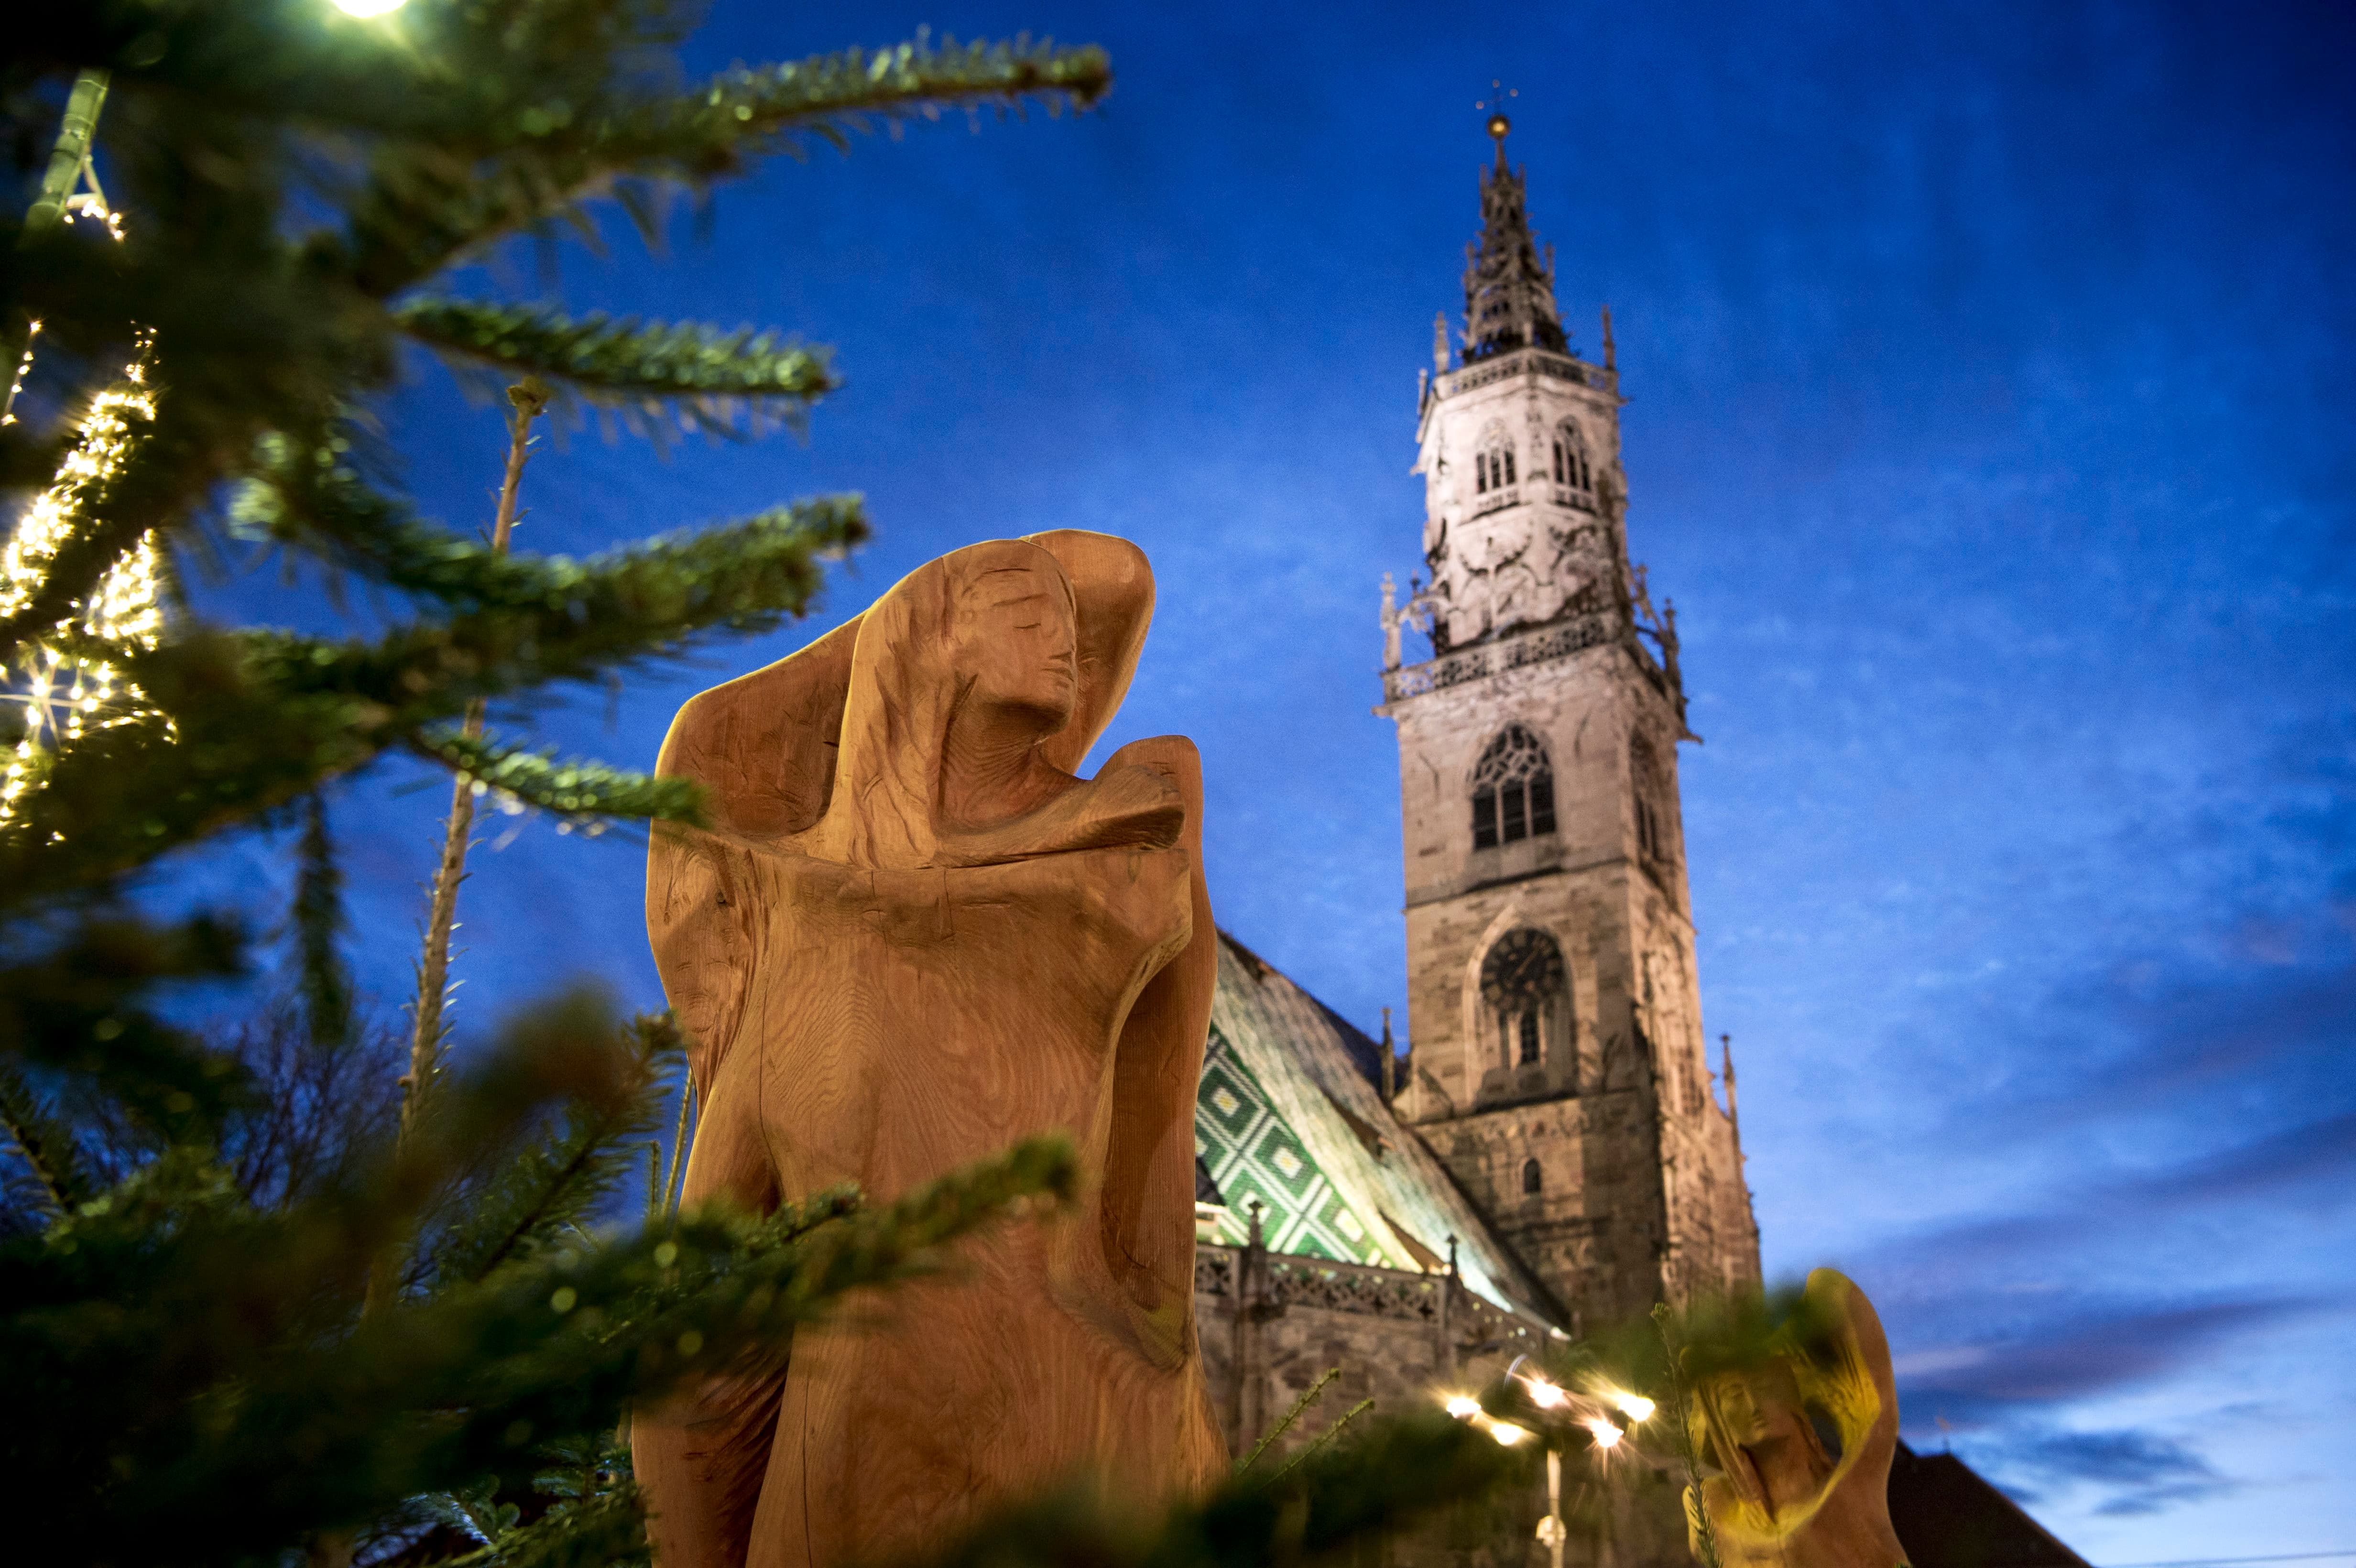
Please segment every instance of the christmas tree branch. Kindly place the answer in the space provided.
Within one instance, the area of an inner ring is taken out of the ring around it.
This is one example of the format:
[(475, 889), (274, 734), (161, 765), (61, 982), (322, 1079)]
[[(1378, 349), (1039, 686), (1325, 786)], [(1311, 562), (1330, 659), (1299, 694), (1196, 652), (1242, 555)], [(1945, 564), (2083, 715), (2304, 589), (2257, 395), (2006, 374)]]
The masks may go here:
[(627, 1148), (659, 1122), (659, 1092), (669, 1070), (684, 1059), (684, 1041), (668, 1015), (640, 1017), (628, 1032), (628, 1093), (606, 1102), (570, 1106), (561, 1125), (466, 1193), (464, 1211), (428, 1250), (426, 1271), (437, 1284), (477, 1284), (497, 1268), (546, 1246), (567, 1228), (585, 1221), (626, 1176)]
[(1035, 97), (1053, 112), (1066, 102), (1082, 111), (1097, 103), (1112, 85), (1108, 59), (1096, 46), (1060, 49), (1049, 41), (959, 42), (947, 37), (937, 46), (923, 37), (873, 52), (854, 49), (784, 64), (734, 69), (708, 80), (703, 87), (601, 128), (593, 144), (607, 159), (659, 160), (701, 177), (735, 170), (734, 160), (749, 151), (793, 150), (796, 133), (814, 133), (840, 147), (862, 116), (936, 118), (943, 109), (993, 103), (1011, 107)]
[[(619, 1243), (553, 1252), (499, 1269), (486, 1282), (370, 1316), (347, 1337), (256, 1351), (228, 1403), (194, 1393), (186, 1418), (125, 1435), (121, 1444), (141, 1483), (116, 1494), (108, 1518), (71, 1521), (94, 1557), (166, 1522), (235, 1553), (330, 1522), (359, 1523), (380, 1499), (425, 1490), (442, 1477), (484, 1475), (526, 1482), (538, 1468), (537, 1441), (592, 1429), (625, 1398), (650, 1398), (775, 1354), (794, 1328), (830, 1310), (848, 1294), (937, 1269), (947, 1245), (1039, 1197), (1071, 1193), (1076, 1171), (1067, 1144), (1048, 1138), (967, 1169), (888, 1208), (841, 1215), (778, 1245), (744, 1220), (695, 1213)], [(310, 1461), (291, 1473), (282, 1460), (290, 1445)], [(209, 1422), (207, 1441), (190, 1442), (189, 1418)]]
[(1306, 1445), (1276, 1473), (1274, 1479), (1280, 1481), (1338, 1439), (1353, 1422), (1374, 1407), (1375, 1401), (1370, 1397), (1361, 1401), (1345, 1412)]
[[(953, 109), (1087, 106), (1109, 81), (1095, 50), (927, 44), (731, 72), (688, 88), (676, 48), (695, 19), (691, 0), (440, 0), (367, 22), (312, 0), (156, 5), (102, 0), (12, 16), (13, 94), (0, 110), (24, 147), (43, 145), (62, 85), (86, 69), (112, 72), (99, 156), (113, 216), (33, 236), (0, 214), (0, 318), (43, 321), (37, 376), (0, 442), (0, 478), (77, 487), (30, 530), (0, 605), (0, 658), (28, 648), (104, 671), (110, 694), (68, 745), (25, 749), (0, 830), (0, 1125), (37, 1165), (0, 1160), (25, 1226), (0, 1229), (0, 1360), (30, 1421), (5, 1466), (19, 1508), (91, 1560), (217, 1563), (440, 1548), (419, 1499), (437, 1497), (495, 1541), (484, 1562), (626, 1560), (644, 1552), (624, 1459), (605, 1440), (632, 1403), (776, 1360), (801, 1326), (867, 1289), (945, 1266), (958, 1238), (1075, 1185), (1069, 1152), (1038, 1145), (884, 1210), (826, 1192), (764, 1220), (703, 1208), (618, 1237), (597, 1225), (659, 1105), (648, 1062), (677, 1057), (668, 1032), (624, 1040), (609, 1008), (562, 997), (496, 1034), (471, 1072), (428, 1074), (414, 1136), (390, 1135), (391, 1052), (353, 1027), (323, 783), (399, 748), (436, 758), (462, 778), (577, 817), (629, 812), (694, 820), (686, 789), (487, 740), (462, 721), (484, 703), (675, 654), (701, 634), (761, 629), (808, 610), (829, 557), (865, 536), (859, 499), (839, 496), (584, 560), (517, 558), (422, 521), (371, 478), (369, 414), (421, 345), (469, 378), (531, 370), (625, 421), (736, 430), (802, 410), (834, 384), (822, 354), (772, 336), (423, 297), (451, 262), (570, 225), (594, 242), (609, 197), (645, 234), (754, 162)], [(235, 972), (242, 944), (228, 927), (154, 928), (92, 915), (121, 878), (177, 848), (296, 805), (294, 939), (313, 1028), (290, 1002), (217, 1051), (164, 1021), (161, 987)], [(208, 625), (172, 591), (177, 566), (201, 551), (236, 574), (241, 531), (405, 605), (408, 623), (339, 637)], [(154, 411), (135, 432), (91, 425), (134, 338), (152, 337)], [(159, 615), (93, 617), (95, 595)]]
[(1284, 1435), (1322, 1396), (1323, 1391), (1341, 1375), (1341, 1369), (1337, 1366), (1327, 1370), (1301, 1392), (1280, 1421), (1259, 1438), (1248, 1455), (1234, 1466), (1234, 1473), (1239, 1477), (1248, 1472), (1269, 1448)]
[(384, 586), (464, 612), (558, 606), (575, 615), (598, 612), (586, 596), (600, 593), (616, 603), (658, 592), (685, 592), (743, 556), (760, 568), (766, 613), (800, 614), (819, 585), (817, 559), (854, 547), (868, 537), (862, 498), (855, 495), (814, 498), (700, 532), (669, 536), (586, 560), (502, 554), (487, 544), (420, 521), (406, 507), (363, 484), (334, 441), (304, 447), (281, 436), (263, 443), (257, 475), (241, 487), (230, 508), (233, 528), (311, 549), (326, 560)]
[[(412, 1004), (409, 1072), (403, 1075), (399, 1138), (409, 1139), (437, 1075), (447, 1032), (444, 1013), (449, 997), (448, 969), (458, 890), (466, 876), (466, 862), (472, 841), (476, 783), (463, 774), (455, 779), (416, 969), (416, 989)], [(494, 560), (506, 559), (517, 518), (521, 481), (532, 443), (531, 426), (545, 411), (550, 399), (543, 382), (530, 377), (508, 388), (509, 443), (488, 546)], [(483, 733), (487, 702), (479, 696), (466, 705), (457, 739), (477, 741)], [(392, 1285), (389, 1274), (379, 1274), (371, 1282), (372, 1302), (381, 1301)]]
[[(189, 635), (120, 662), (169, 723), (125, 724), (96, 733), (55, 760), (43, 788), (26, 801), (23, 829), (0, 836), (0, 907), (102, 882), (228, 824), (285, 803), (327, 778), (364, 766), (388, 747), (417, 741), (475, 701), (556, 679), (592, 679), (611, 669), (670, 653), (699, 631), (759, 631), (808, 606), (820, 583), (818, 557), (865, 534), (856, 499), (782, 508), (743, 523), (574, 561), (560, 558), (501, 560), (478, 547), (455, 543), (429, 551), (387, 545), (385, 579), (498, 600), (498, 606), (412, 625), (375, 643), (335, 643), (270, 632)], [(512, 763), (519, 784), (548, 784), (555, 799), (599, 781), (621, 805), (677, 807), (679, 795), (575, 776), (570, 792), (530, 763)]]
[[(1050, 110), (1090, 107), (1110, 89), (1110, 68), (1101, 49), (1021, 40), (936, 46), (922, 38), (873, 53), (856, 49), (785, 64), (733, 69), (689, 93), (569, 110), (560, 118), (540, 104), (519, 106), (515, 123), (537, 130), (467, 166), (438, 153), (379, 156), (368, 187), (354, 203), (348, 270), (364, 293), (386, 298), (501, 239), (564, 219), (592, 197), (624, 195), (629, 187), (706, 188), (764, 155), (800, 153), (810, 137), (842, 147), (868, 118), (936, 117), (944, 109), (1040, 101)], [(642, 196), (631, 214), (651, 239), (656, 205)]]
[(576, 818), (619, 817), (678, 821), (698, 827), (705, 824), (702, 786), (683, 778), (659, 778), (582, 759), (556, 762), (552, 754), (528, 752), (488, 736), (473, 737), (442, 730), (420, 735), (412, 744), (412, 751), (456, 770), (473, 781), (538, 807)]
[(596, 314), (572, 320), (551, 309), (442, 299), (412, 299), (395, 307), (394, 317), (402, 332), (447, 358), (504, 376), (530, 372), (594, 404), (646, 416), (667, 414), (695, 429), (733, 433), (742, 414), (795, 416), (837, 385), (828, 369), (826, 354), (745, 326), (732, 332), (699, 324), (616, 320)]
[(440, 1561), (434, 1568), (622, 1568), (648, 1562), (651, 1553), (640, 1492), (634, 1482), (623, 1481), (570, 1506), (561, 1506), (535, 1521), (498, 1531), (495, 1539), (476, 1552)]
[[(91, 1083), (152, 1128), (207, 1136), (242, 1092), (244, 1076), (233, 1061), (152, 1015), (143, 1004), (153, 989), (171, 982), (227, 978), (241, 969), (242, 935), (233, 924), (205, 916), (164, 928), (135, 919), (101, 913), (86, 915), (31, 953), (0, 967), (0, 1061), (14, 1058), (69, 1072)], [(21, 927), (10, 934), (20, 942), (40, 938)]]
[(70, 1127), (53, 1116), (16, 1063), (0, 1058), (0, 1126), (37, 1187), (42, 1212), (50, 1220), (61, 1217), (91, 1194)]

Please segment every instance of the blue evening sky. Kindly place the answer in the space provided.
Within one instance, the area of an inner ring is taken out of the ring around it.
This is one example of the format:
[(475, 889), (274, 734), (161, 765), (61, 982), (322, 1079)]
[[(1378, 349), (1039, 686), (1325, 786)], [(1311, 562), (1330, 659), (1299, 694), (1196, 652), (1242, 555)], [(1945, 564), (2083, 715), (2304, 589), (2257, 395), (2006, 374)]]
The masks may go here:
[[(1520, 89), (1512, 145), (1579, 349), (1598, 357), (1597, 306), (1616, 315), (1633, 551), (1679, 608), (1696, 730), (1682, 775), (1708, 1029), (1731, 1034), (1770, 1273), (1835, 1262), (1864, 1284), (1890, 1323), (1911, 1439), (1952, 1444), (2098, 1564), (2356, 1548), (2356, 755), (2351, 256), (2356, 252), (2349, 13), (2329, 5), (1911, 5), (1096, 7), (1004, 0), (932, 10), (723, 4), (691, 51), (699, 68), (898, 39), (926, 23), (965, 37), (1031, 30), (1108, 48), (1119, 80), (1100, 115), (925, 126), (765, 169), (649, 260), (629, 243), (556, 263), (573, 304), (785, 327), (838, 347), (847, 383), (799, 441), (649, 450), (579, 432), (535, 461), (520, 547), (580, 551), (827, 489), (864, 490), (878, 530), (810, 623), (570, 699), (538, 725), (550, 743), (644, 765), (687, 694), (795, 648), (928, 558), (974, 539), (1076, 526), (1134, 538), (1156, 564), (1162, 613), (1113, 742), (1182, 731), (1205, 752), (1209, 871), (1221, 923), (1370, 1031), (1404, 994), (1395, 741), (1378, 718), (1376, 581), (1419, 564), (1413, 397), (1435, 310), (1455, 312), (1486, 143), (1473, 104), (1495, 76)], [(460, 1029), (583, 973), (653, 1007), (637, 846), (506, 823), (465, 891)], [(402, 1001), (445, 786), (395, 765), (338, 793), (363, 977), (388, 1012)], [(424, 363), (390, 418), (419, 501), (454, 524), (487, 518), (500, 423)], [(284, 847), (248, 844), (208, 879), (277, 897)], [(532, 295), (552, 281), (527, 251), (485, 283)]]

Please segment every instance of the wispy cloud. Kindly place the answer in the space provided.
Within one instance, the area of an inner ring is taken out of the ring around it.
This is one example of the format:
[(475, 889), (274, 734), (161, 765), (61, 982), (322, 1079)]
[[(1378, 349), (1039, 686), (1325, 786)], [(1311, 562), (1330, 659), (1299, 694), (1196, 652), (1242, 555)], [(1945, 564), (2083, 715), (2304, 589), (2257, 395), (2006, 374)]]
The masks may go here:
[(2106, 1518), (2149, 1515), (2183, 1504), (2228, 1495), (2244, 1484), (2220, 1473), (2206, 1457), (2177, 1441), (2143, 1430), (2060, 1431), (2008, 1442), (1982, 1456), (2007, 1494), (2025, 1504), (2040, 1501), (2076, 1486), (2090, 1486), (2104, 1496), (2093, 1511)]
[(2053, 1207), (1971, 1221), (1893, 1239), (1869, 1254), (1875, 1270), (1909, 1277), (1931, 1272), (1948, 1279), (1998, 1264), (2036, 1271), (2037, 1260), (2083, 1246), (2093, 1239), (2117, 1235), (2124, 1225), (2148, 1228), (2168, 1214), (2193, 1212), (2265, 1199), (2296, 1207), (2298, 1195), (2310, 1190), (2325, 1202), (2347, 1202), (2351, 1196), (2347, 1178), (2356, 1170), (2356, 1110), (2294, 1124), (2249, 1142), (2125, 1179), (2092, 1179), (2073, 1192), (2057, 1194)]
[[(2059, 1304), (2051, 1313), (2023, 1317), (2016, 1300), (2006, 1304), (2014, 1322), (2002, 1337), (1908, 1353), (1901, 1383), (1901, 1409), (1971, 1421), (1997, 1420), (2132, 1388), (2184, 1366), (2234, 1335), (2318, 1310), (2346, 1310), (2344, 1302), (2294, 1298), (2219, 1300), (2176, 1306)], [(1968, 1305), (1965, 1317), (1994, 1317), (1984, 1301)]]

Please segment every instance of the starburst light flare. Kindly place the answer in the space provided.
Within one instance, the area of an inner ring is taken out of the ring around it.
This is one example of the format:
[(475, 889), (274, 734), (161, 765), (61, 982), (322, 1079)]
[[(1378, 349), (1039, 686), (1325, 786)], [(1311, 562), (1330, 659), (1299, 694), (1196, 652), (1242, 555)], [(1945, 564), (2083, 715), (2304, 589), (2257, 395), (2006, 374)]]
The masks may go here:
[(1644, 1396), (1618, 1390), (1611, 1390), (1607, 1396), (1612, 1403), (1633, 1421), (1639, 1423), (1650, 1419), (1657, 1408), (1655, 1402)]

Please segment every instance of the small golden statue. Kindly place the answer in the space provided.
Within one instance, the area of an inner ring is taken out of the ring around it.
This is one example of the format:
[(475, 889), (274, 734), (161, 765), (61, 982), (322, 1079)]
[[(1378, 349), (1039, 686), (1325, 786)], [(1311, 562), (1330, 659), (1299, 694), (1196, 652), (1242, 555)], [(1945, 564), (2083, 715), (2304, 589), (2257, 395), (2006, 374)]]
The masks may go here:
[(1809, 1275), (1799, 1311), (1771, 1354), (1720, 1371), (1697, 1369), (1690, 1349), (1685, 1357), (1694, 1392), (1687, 1413), (1695, 1449), (1717, 1472), (1687, 1493), (1688, 1530), (1697, 1557), (1701, 1555), (1705, 1513), (1723, 1568), (1901, 1568), (1907, 1558), (1888, 1518), (1888, 1479), (1898, 1435), (1898, 1407), (1887, 1338), (1867, 1296), (1836, 1270), (1817, 1269)]

